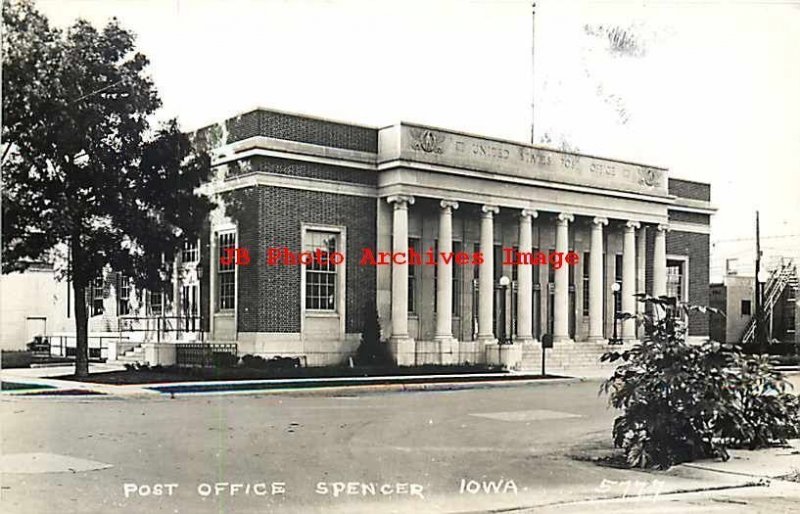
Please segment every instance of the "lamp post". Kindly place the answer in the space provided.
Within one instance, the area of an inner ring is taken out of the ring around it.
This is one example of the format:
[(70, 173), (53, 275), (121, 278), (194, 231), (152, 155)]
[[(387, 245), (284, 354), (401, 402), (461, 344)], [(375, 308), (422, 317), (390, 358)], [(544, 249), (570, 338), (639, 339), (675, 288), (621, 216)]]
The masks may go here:
[(507, 298), (507, 292), (510, 282), (509, 276), (500, 276), (499, 282), (502, 297), (501, 302), (501, 316), (500, 314), (501, 325), (500, 344), (508, 344), (510, 341), (507, 331), (506, 326)]
[(618, 336), (618, 332), (619, 310), (618, 308), (621, 286), (618, 282), (614, 282), (611, 287), (612, 289), (614, 301), (614, 314), (613, 333), (612, 337), (609, 341), (609, 344), (621, 344), (622, 340)]

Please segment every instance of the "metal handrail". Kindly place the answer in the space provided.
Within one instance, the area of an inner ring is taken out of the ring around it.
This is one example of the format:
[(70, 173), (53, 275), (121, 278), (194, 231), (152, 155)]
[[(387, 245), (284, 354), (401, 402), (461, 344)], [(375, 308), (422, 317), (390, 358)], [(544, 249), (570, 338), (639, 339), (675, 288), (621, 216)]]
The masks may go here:
[[(791, 283), (797, 272), (796, 265), (791, 259), (789, 262), (782, 264), (772, 272), (764, 288), (765, 301), (763, 307), (763, 316), (767, 316), (771, 314), (776, 303), (783, 293), (787, 285)], [(756, 315), (749, 320), (741, 339), (742, 343), (749, 343), (754, 339), (756, 324)]]

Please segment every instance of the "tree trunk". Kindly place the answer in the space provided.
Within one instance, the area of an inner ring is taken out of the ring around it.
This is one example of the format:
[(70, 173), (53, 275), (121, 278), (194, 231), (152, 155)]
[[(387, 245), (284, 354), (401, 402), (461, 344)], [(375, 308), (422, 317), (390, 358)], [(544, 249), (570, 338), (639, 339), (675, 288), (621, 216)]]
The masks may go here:
[(87, 281), (77, 277), (73, 277), (73, 287), (75, 299), (76, 344), (75, 374), (80, 377), (85, 377), (89, 375), (88, 346), (88, 318), (86, 296), (85, 294)]

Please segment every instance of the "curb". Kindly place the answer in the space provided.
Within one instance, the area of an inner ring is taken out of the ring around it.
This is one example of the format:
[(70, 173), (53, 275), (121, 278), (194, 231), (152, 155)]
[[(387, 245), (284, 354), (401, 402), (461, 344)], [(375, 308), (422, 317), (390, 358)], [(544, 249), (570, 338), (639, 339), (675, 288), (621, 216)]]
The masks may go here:
[(63, 390), (84, 390), (100, 393), (104, 396), (130, 396), (227, 395), (262, 394), (324, 395), (348, 393), (422, 392), (427, 391), (449, 391), (568, 383), (580, 382), (585, 379), (569, 377), (547, 378), (529, 378), (525, 375), (513, 375), (506, 378), (450, 375), (435, 375), (423, 376), (417, 375), (404, 377), (358, 377), (311, 379), (284, 379), (224, 381), (182, 382), (124, 385), (115, 385), (46, 379), (20, 379), (19, 382), (35, 385), (46, 385), (53, 388), (33, 391), (29, 389), (3, 391), (2, 396), (50, 397), (55, 396), (65, 397)]

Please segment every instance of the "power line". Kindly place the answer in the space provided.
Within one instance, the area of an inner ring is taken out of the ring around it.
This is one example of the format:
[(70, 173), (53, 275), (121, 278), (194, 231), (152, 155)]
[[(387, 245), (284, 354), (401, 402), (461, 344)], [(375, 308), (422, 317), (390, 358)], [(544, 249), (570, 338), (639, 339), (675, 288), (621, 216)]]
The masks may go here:
[[(737, 238), (735, 239), (721, 239), (713, 241), (712, 240), (712, 244), (720, 243), (725, 242), (732, 242), (755, 241), (757, 238)], [(773, 239), (790, 238), (800, 237), (800, 234), (782, 234), (784, 235), (769, 236), (765, 236), (761, 237), (761, 240), (769, 239)]]

